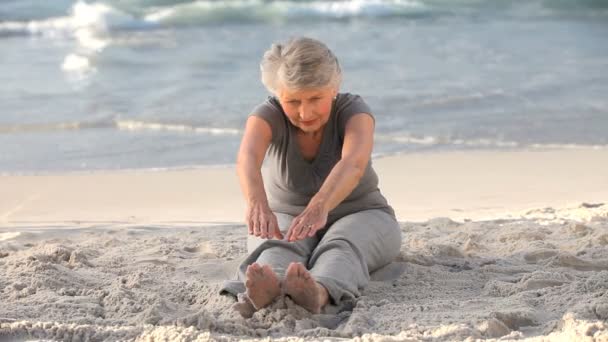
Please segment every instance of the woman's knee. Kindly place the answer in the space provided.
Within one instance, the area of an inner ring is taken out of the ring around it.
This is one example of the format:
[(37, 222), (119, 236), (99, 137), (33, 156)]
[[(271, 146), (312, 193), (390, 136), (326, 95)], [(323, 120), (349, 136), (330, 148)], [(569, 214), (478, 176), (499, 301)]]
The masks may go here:
[[(400, 252), (402, 240), (401, 228), (395, 218), (391, 215), (381, 210), (367, 210), (346, 216), (338, 220), (330, 227), (318, 246), (318, 248), (325, 244), (334, 244), (338, 241), (347, 241), (348, 245), (365, 259), (370, 269), (384, 266), (394, 260)], [(343, 242), (337, 244), (345, 246)]]

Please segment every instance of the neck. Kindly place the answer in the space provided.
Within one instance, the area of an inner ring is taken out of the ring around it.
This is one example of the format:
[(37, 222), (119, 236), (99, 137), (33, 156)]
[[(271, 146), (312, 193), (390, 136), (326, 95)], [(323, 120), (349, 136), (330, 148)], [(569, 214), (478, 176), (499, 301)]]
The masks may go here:
[(300, 134), (305, 136), (309, 138), (316, 139), (321, 139), (324, 127), (323, 125), (322, 127), (315, 131), (311, 132), (307, 132), (300, 130)]

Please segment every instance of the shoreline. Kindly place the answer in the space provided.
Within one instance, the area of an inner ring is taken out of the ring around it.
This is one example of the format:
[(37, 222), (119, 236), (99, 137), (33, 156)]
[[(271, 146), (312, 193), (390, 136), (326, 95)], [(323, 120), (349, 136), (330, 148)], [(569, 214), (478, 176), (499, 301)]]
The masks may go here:
[[(379, 160), (412, 156), (462, 154), (493, 153), (524, 153), (572, 151), (603, 151), (608, 153), (608, 145), (604, 145), (550, 144), (544, 145), (536, 144), (528, 146), (499, 149), (491, 148), (484, 149), (480, 148), (449, 150), (404, 151), (378, 154), (371, 157), (374, 162)], [(163, 167), (100, 169), (83, 169), (61, 170), (46, 170), (34, 171), (30, 170), (20, 171), (0, 171), (0, 177), (35, 176), (58, 176), (81, 175), (90, 175), (116, 173), (157, 173), (179, 171), (190, 171), (212, 169), (230, 169), (235, 167), (236, 163), (229, 163), (225, 164), (197, 164)]]
[[(588, 203), (602, 203), (608, 201), (608, 151), (591, 149), (576, 150), (508, 151), (461, 151), (403, 154), (372, 159), (373, 165), (380, 178), (379, 188), (394, 208), (399, 221), (422, 221), (438, 217), (447, 217), (459, 221), (519, 217), (528, 210), (550, 207), (562, 208)], [(245, 209), (234, 166), (220, 166), (173, 170), (126, 170), (38, 175), (0, 175), (0, 227), (112, 223), (117, 224), (205, 224), (242, 222)]]

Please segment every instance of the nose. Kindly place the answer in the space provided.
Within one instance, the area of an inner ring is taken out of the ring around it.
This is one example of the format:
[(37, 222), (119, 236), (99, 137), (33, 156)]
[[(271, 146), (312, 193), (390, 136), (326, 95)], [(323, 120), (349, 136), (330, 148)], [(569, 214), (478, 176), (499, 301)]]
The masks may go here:
[(300, 106), (299, 110), (299, 114), (300, 120), (304, 121), (308, 121), (313, 118), (313, 113), (312, 106), (302, 103)]

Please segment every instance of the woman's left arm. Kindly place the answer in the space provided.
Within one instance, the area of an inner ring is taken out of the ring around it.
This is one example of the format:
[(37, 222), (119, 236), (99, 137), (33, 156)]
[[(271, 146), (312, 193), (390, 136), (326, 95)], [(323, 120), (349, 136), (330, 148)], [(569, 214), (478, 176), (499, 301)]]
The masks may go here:
[(287, 235), (288, 241), (294, 241), (313, 236), (317, 231), (325, 226), (329, 212), (339, 205), (355, 188), (364, 174), (371, 155), (373, 145), (374, 121), (370, 114), (364, 113), (359, 113), (354, 115), (348, 120), (346, 125), (341, 159), (333, 168), (317, 193), (311, 200), (303, 212), (294, 219)]

